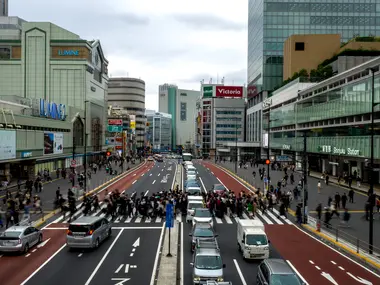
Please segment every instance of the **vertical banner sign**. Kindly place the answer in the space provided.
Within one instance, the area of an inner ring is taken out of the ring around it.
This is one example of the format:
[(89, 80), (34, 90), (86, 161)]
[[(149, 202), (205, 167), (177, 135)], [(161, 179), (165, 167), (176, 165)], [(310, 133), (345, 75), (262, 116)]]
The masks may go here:
[(173, 204), (168, 203), (166, 206), (166, 228), (173, 228), (174, 221)]
[(134, 115), (130, 115), (130, 128), (132, 132), (132, 134), (135, 134), (136, 130), (136, 116)]
[(203, 98), (209, 98), (213, 97), (213, 86), (203, 86)]
[(0, 130), (0, 160), (4, 160), (9, 159), (16, 158), (16, 131)]
[(45, 132), (44, 135), (44, 155), (51, 154), (62, 154), (63, 152), (63, 133), (57, 133)]

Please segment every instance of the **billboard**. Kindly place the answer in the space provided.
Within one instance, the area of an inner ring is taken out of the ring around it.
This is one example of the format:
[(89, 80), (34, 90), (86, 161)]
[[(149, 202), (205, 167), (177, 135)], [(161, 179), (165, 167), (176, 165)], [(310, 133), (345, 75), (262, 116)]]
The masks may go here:
[(63, 152), (63, 133), (59, 133), (45, 132), (44, 135), (44, 155), (53, 154), (62, 154)]
[(216, 86), (216, 97), (225, 97), (242, 98), (243, 96), (243, 87), (241, 86)]
[(252, 98), (256, 96), (257, 94), (258, 96), (258, 91), (257, 86), (253, 85), (255, 86), (248, 86), (247, 91), (247, 96), (248, 98)]
[(16, 158), (16, 131), (14, 131), (0, 130), (0, 160), (2, 160)]
[(123, 125), (123, 120), (121, 119), (108, 119), (108, 125)]
[(107, 127), (107, 131), (110, 132), (122, 132), (123, 128), (123, 126), (113, 125), (108, 125)]
[(209, 98), (213, 97), (213, 86), (203, 86), (203, 98)]
[(132, 134), (135, 134), (136, 128), (136, 116), (134, 115), (130, 115), (130, 127)]

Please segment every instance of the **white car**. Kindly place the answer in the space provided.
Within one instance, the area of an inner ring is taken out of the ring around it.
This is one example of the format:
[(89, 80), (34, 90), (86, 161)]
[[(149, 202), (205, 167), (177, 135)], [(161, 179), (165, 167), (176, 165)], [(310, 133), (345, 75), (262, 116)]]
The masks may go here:
[(200, 196), (202, 195), (202, 191), (200, 187), (189, 187), (186, 189), (186, 193), (190, 196)]
[(210, 224), (213, 228), (213, 218), (209, 210), (210, 209), (195, 209), (193, 218), (192, 223), (193, 227), (196, 223), (206, 223)]
[(203, 198), (199, 196), (189, 196), (191, 197), (198, 198), (198, 197), (202, 199), (200, 200), (189, 200), (187, 208), (186, 223), (187, 223), (193, 220), (194, 212), (195, 214), (195, 209), (204, 209), (204, 205)]

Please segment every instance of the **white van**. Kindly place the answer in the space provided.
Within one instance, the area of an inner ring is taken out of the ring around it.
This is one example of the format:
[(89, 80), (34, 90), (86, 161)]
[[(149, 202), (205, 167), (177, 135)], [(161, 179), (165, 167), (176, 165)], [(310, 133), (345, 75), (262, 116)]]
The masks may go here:
[(205, 206), (202, 196), (188, 196), (187, 213), (186, 218), (186, 222), (189, 222), (193, 220), (195, 209), (200, 208), (204, 208)]
[(269, 241), (265, 232), (265, 228), (262, 222), (257, 220), (243, 219), (239, 219), (237, 226), (237, 238), (238, 248), (240, 252), (242, 252), (244, 259), (265, 259), (269, 258)]
[(184, 161), (183, 164), (185, 168), (188, 168), (186, 167), (190, 165), (193, 166), (193, 163), (190, 161)]

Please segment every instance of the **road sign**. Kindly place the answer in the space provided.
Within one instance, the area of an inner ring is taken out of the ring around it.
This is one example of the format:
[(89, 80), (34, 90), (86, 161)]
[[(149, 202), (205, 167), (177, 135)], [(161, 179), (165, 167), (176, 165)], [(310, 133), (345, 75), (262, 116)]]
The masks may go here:
[(170, 203), (166, 205), (166, 227), (168, 228), (172, 228), (174, 223), (173, 210), (173, 204), (170, 204)]
[(71, 167), (76, 167), (76, 160), (73, 159), (71, 162)]

